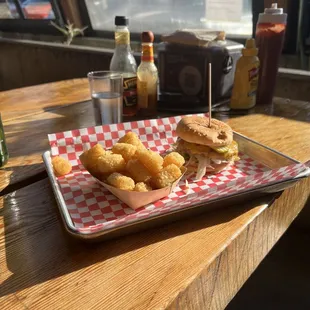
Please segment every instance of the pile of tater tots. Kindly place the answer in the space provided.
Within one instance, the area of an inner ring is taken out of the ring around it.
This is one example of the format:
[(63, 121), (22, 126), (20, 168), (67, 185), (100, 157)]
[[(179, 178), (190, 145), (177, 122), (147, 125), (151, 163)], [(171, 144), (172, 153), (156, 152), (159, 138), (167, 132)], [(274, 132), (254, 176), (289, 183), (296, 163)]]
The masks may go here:
[(172, 152), (163, 157), (159, 153), (146, 149), (136, 134), (132, 132), (128, 132), (114, 145), (111, 150), (105, 150), (99, 143), (90, 149), (81, 154), (80, 159), (84, 167), (95, 177), (103, 182), (120, 189), (129, 191), (146, 192), (157, 189), (168, 187), (181, 176), (185, 169), (183, 166), (185, 162), (184, 158), (177, 152)]

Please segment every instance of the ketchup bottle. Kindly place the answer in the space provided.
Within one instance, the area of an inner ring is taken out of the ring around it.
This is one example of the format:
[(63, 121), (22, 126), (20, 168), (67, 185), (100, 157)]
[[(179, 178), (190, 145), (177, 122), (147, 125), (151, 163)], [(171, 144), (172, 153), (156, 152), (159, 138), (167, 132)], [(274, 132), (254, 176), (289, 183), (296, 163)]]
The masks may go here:
[(260, 13), (256, 29), (256, 44), (259, 50), (258, 55), (260, 62), (260, 68), (256, 102), (258, 105), (271, 104), (275, 89), (280, 57), (282, 52), (285, 34), (287, 18), (287, 14), (284, 14), (282, 8), (278, 8), (276, 3), (273, 3), (271, 8), (266, 8), (264, 13)]

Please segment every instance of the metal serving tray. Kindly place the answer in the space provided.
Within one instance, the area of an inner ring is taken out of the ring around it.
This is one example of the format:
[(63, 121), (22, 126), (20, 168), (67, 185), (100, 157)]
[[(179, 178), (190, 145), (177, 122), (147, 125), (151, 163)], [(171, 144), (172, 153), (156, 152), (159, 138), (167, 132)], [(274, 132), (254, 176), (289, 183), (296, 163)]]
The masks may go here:
[[(114, 215), (118, 218), (103, 219), (91, 225), (83, 223), (77, 225), (76, 214), (72, 214), (72, 206), (68, 202), (68, 194), (73, 187), (62, 188), (63, 180), (59, 180), (55, 177), (51, 163), (51, 152), (47, 151), (42, 155), (46, 168), (66, 230), (72, 236), (89, 241), (100, 240), (117, 237), (192, 216), (211, 210), (232, 206), (255, 200), (263, 204), (270, 204), (283, 190), (292, 186), (298, 181), (310, 175), (309, 163), (303, 164), (287, 156), (254, 141), (238, 133), (234, 133), (234, 140), (238, 141), (240, 152), (243, 156), (245, 163), (240, 165), (241, 169), (247, 170), (247, 157), (256, 163), (257, 167), (263, 167), (262, 171), (255, 172), (253, 168), (249, 175), (219, 183), (207, 192), (203, 190), (195, 192), (198, 186), (204, 187), (200, 184), (194, 186), (190, 193), (163, 200), (162, 205), (148, 206), (135, 211), (131, 210), (128, 214), (124, 214), (117, 217), (117, 210)], [(78, 175), (77, 178), (86, 177), (95, 189), (95, 193), (109, 198), (103, 206), (98, 202), (94, 202), (99, 205), (96, 212), (109, 208), (108, 203), (112, 200), (111, 207), (118, 206), (115, 198), (96, 183), (92, 177), (81, 171), (82, 167), (77, 164), (72, 175)], [(83, 203), (83, 211), (89, 207), (90, 211), (95, 204), (90, 207), (83, 202), (83, 198), (92, 193), (79, 194), (77, 205)], [(81, 180), (81, 190), (76, 182), (73, 191), (82, 192), (87, 189), (85, 178)], [(216, 176), (217, 179), (229, 177), (229, 171), (220, 176)], [(68, 140), (68, 136), (66, 132), (63, 136)], [(206, 181), (216, 182), (210, 179)], [(262, 178), (266, 181), (261, 182)], [(126, 212), (127, 208), (123, 207)]]

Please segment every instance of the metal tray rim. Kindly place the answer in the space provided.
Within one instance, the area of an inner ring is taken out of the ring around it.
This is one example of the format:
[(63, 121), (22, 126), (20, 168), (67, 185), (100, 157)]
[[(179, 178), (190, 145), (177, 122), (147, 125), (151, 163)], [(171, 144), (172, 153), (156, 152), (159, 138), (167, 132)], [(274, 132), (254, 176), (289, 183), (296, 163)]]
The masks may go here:
[(301, 162), (286, 155), (282, 153), (267, 146), (260, 143), (245, 136), (244, 135), (237, 132), (233, 131), (233, 134), (238, 136), (241, 137), (246, 140), (251, 142), (252, 143), (260, 146), (274, 153), (291, 161), (296, 163), (297, 164), (301, 164)]
[(57, 203), (59, 207), (62, 218), (66, 225), (67, 231), (69, 228), (69, 232), (79, 233), (80, 234), (81, 232), (77, 230), (72, 221), (69, 213), (66, 207), (64, 206), (66, 205), (62, 195), (59, 193), (61, 193), (60, 188), (57, 182), (54, 181), (52, 168), (48, 161), (49, 161), (51, 152), (49, 151), (45, 151), (42, 156), (47, 172), (49, 179), (51, 183), (52, 187)]
[[(137, 224), (141, 222), (145, 222), (150, 221), (169, 215), (179, 212), (183, 210), (178, 210), (172, 211), (166, 214), (156, 215), (150, 218), (144, 219), (123, 225), (120, 227), (112, 227), (107, 229), (103, 229), (95, 232), (83, 231), (76, 228), (73, 223), (69, 213), (65, 206), (65, 202), (61, 193), (58, 183), (54, 181), (53, 172), (50, 163), (49, 164), (51, 152), (46, 150), (42, 155), (42, 156), (53, 190), (64, 223), (67, 231), (72, 235), (81, 239), (89, 239), (96, 238), (103, 235), (106, 235), (114, 231), (126, 228)], [(239, 196), (245, 195), (249, 193), (259, 191), (263, 189), (267, 189), (272, 186), (287, 182), (286, 181), (278, 182), (253, 189), (248, 190), (231, 195), (211, 200), (210, 201), (188, 207), (185, 209), (191, 209), (225, 199), (233, 198)], [(302, 163), (284, 154), (251, 139), (239, 133), (235, 132), (233, 133), (237, 135), (246, 140), (256, 144), (269, 150), (274, 153), (291, 161), (297, 164)], [(291, 181), (299, 179), (308, 176), (310, 173), (310, 167), (291, 180)]]

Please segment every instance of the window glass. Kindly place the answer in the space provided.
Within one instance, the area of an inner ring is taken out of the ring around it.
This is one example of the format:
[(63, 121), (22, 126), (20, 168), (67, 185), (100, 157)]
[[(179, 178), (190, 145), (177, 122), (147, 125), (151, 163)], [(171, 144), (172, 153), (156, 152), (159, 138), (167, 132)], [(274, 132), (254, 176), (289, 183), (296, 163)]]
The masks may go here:
[(25, 17), (27, 19), (55, 19), (55, 15), (52, 8), (51, 2), (47, 0), (19, 0), (20, 3)]
[(12, 1), (0, 0), (0, 19), (8, 19), (19, 18), (19, 15), (14, 2)]
[(14, 19), (22, 18), (19, 13), (26, 19), (55, 19), (55, 15), (51, 3), (51, 1), (47, 0), (17, 0), (20, 5), (20, 11), (16, 5), (16, 1), (12, 0), (0, 0), (0, 19), (8, 19), (16, 18)]
[(110, 31), (114, 29), (114, 17), (117, 15), (125, 15), (130, 18), (130, 28), (132, 32), (141, 32), (146, 30), (150, 30), (157, 34), (171, 32), (177, 29), (188, 28), (211, 28), (217, 30), (224, 30), (227, 34), (248, 36), (252, 36), (252, 17), (251, 0), (125, 0), (85, 0), (93, 29), (98, 30), (106, 30)]

